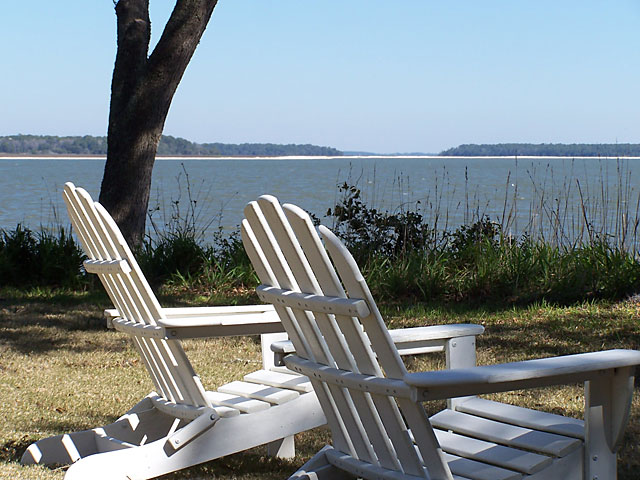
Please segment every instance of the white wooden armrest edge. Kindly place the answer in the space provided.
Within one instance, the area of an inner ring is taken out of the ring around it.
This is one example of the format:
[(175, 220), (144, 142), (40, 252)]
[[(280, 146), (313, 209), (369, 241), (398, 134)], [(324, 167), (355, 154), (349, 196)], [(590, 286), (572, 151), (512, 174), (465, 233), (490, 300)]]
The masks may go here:
[(225, 315), (205, 316), (196, 316), (174, 317), (159, 320), (158, 324), (168, 328), (182, 328), (212, 326), (235, 325), (252, 325), (280, 323), (280, 319), (275, 312), (267, 312), (263, 313), (253, 313)]
[(295, 353), (295, 349), (292, 342), (289, 340), (283, 340), (281, 341), (273, 342), (270, 347), (271, 351), (275, 353), (284, 355), (292, 353)]
[(224, 306), (190, 307), (175, 307), (163, 308), (163, 312), (166, 318), (197, 316), (198, 317), (226, 315), (235, 315), (254, 314), (271, 312), (275, 313), (274, 305), (266, 304), (259, 305)]
[(451, 325), (441, 325), (405, 328), (389, 330), (390, 335), (394, 343), (405, 343), (409, 344), (413, 342), (419, 342), (427, 340), (443, 340), (460, 337), (469, 336), (476, 336), (484, 333), (484, 326), (475, 324), (455, 324)]
[[(249, 305), (251, 306), (229, 307), (225, 306), (219, 307), (184, 307), (163, 309), (163, 313), (169, 313), (166, 318), (157, 321), (158, 326), (164, 327), (172, 332), (171, 338), (183, 338), (228, 335), (237, 335), (271, 333), (284, 330), (277, 314), (271, 305)], [(107, 309), (103, 312), (107, 320), (107, 328), (113, 328), (113, 320), (120, 317), (117, 309)]]
[[(193, 307), (176, 307), (162, 308), (163, 312), (167, 318), (171, 318), (178, 317), (182, 318), (192, 316), (203, 317), (207, 316), (236, 315), (263, 313), (276, 313), (273, 305), (267, 304), (262, 305), (223, 306)], [(116, 318), (120, 315), (116, 308), (104, 309), (104, 316), (107, 318)]]
[(166, 329), (168, 338), (186, 338), (246, 335), (259, 335), (271, 333), (284, 332), (284, 328), (278, 316), (275, 312), (235, 314), (200, 317), (193, 316), (187, 317), (174, 317), (158, 321), (158, 325)]
[(119, 313), (118, 313), (117, 309), (113, 308), (111, 309), (105, 309), (103, 313), (103, 314), (106, 319), (107, 328), (112, 329), (114, 328), (112, 321), (114, 319), (119, 317)]
[[(452, 338), (481, 335), (484, 331), (484, 326), (473, 324), (455, 324), (453, 325), (414, 327), (389, 330), (392, 339), (395, 344), (401, 344), (405, 347), (409, 347), (414, 343), (418, 343), (426, 341), (445, 340)], [(284, 355), (295, 352), (295, 348), (290, 340), (285, 340), (272, 343), (270, 349), (277, 354)]]
[(405, 374), (404, 380), (410, 385), (418, 390), (417, 399), (424, 400), (513, 390), (517, 389), (580, 382), (591, 379), (614, 369), (640, 365), (640, 351), (632, 350), (607, 350), (609, 351), (594, 352), (509, 363), (486, 366), (414, 373)]

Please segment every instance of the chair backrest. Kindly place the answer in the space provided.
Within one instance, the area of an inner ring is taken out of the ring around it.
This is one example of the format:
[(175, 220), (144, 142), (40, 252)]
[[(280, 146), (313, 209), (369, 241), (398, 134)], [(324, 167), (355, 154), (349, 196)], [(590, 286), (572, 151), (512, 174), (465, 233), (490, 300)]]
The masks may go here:
[(116, 223), (103, 206), (93, 200), (85, 190), (67, 182), (64, 187), (63, 195), (71, 222), (88, 259), (83, 265), (88, 272), (97, 274), (119, 314), (123, 329), (131, 335), (135, 344), (160, 396), (168, 402), (199, 407), (211, 407), (203, 387), (178, 341), (152, 337), (147, 334), (158, 322), (165, 318), (162, 309)]
[[(258, 289), (259, 296), (274, 305), (296, 349), (296, 356), (286, 358), (287, 365), (310, 377), (332, 431), (334, 448), (367, 466), (400, 472), (422, 478), (452, 478), (423, 407), (411, 399), (410, 389), (402, 379), (406, 370), (362, 275), (350, 253), (330, 230), (322, 226), (318, 228), (324, 240), (324, 245), (306, 212), (293, 205), (280, 206), (275, 197), (263, 196), (247, 205), (242, 226), (243, 242), (262, 284)], [(419, 449), (414, 448), (414, 438)]]

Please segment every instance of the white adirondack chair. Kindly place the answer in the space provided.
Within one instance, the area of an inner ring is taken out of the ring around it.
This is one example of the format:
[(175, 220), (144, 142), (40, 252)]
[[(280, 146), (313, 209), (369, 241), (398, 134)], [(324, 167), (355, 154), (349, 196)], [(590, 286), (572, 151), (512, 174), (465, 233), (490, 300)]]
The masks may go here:
[[(475, 335), (483, 330), (469, 326), (432, 327), (432, 350), (445, 350), (449, 370), (408, 373), (393, 343), (370, 292), (352, 256), (331, 231), (319, 226), (324, 245), (306, 213), (293, 205), (280, 206), (274, 197), (264, 196), (246, 206), (242, 228), (244, 245), (263, 284), (258, 288), (259, 297), (273, 304), (288, 332), (294, 348), (279, 343), (271, 347), (283, 354), (295, 349), (295, 353), (284, 357), (287, 367), (310, 377), (332, 432), (333, 446), (324, 448), (290, 478), (326, 479), (360, 477), (368, 479), (466, 479), (485, 480), (616, 479), (616, 454), (629, 413), (635, 367), (640, 363), (640, 351), (614, 350), (488, 366), (475, 367)], [(585, 381), (586, 400), (584, 421), (480, 399), (479, 394)], [(448, 398), (448, 408), (428, 419), (421, 401)], [(424, 338), (429, 327), (420, 328)]]
[[(150, 478), (267, 443), (270, 454), (291, 458), (294, 454), (293, 434), (321, 425), (326, 421), (308, 379), (282, 368), (273, 368), (273, 354), (267, 349), (274, 338), (286, 338), (283, 329), (278, 317), (270, 306), (187, 308), (161, 308), (117, 226), (106, 210), (82, 189), (68, 182), (64, 188), (64, 197), (74, 229), (89, 259), (83, 263), (86, 270), (98, 275), (116, 308), (107, 312), (109, 325), (131, 336), (156, 389), (111, 425), (43, 439), (29, 446), (22, 458), (24, 464), (73, 464), (66, 473), (65, 479), (139, 479)], [(250, 334), (263, 334), (263, 369), (221, 387), (215, 392), (205, 391), (182, 348), (180, 339), (185, 338)]]

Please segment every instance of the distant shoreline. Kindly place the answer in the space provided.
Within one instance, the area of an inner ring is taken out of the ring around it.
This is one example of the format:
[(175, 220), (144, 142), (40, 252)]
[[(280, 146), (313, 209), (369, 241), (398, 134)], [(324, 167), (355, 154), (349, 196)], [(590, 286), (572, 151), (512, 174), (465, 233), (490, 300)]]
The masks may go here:
[[(488, 159), (492, 158), (535, 159), (563, 160), (584, 159), (600, 159), (605, 160), (616, 159), (639, 160), (640, 156), (614, 156), (610, 157), (600, 156), (531, 156), (521, 155), (515, 156), (511, 155), (503, 156), (452, 156), (430, 155), (352, 155), (330, 156), (313, 156), (292, 155), (288, 156), (157, 156), (155, 160), (270, 160), (305, 160), (328, 159), (403, 159), (407, 158), (416, 159)], [(44, 160), (48, 159), (71, 160), (106, 160), (106, 155), (54, 155), (50, 154), (46, 155), (12, 155), (0, 154), (0, 160)]]

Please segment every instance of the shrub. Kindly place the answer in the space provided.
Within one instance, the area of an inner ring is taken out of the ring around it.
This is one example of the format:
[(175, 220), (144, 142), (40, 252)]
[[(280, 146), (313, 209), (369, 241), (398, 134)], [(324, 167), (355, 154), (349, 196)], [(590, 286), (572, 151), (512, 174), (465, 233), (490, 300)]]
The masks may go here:
[(36, 233), (18, 223), (14, 231), (0, 230), (0, 285), (21, 287), (42, 286), (77, 288), (87, 283), (86, 276), (81, 273), (82, 263), (85, 257), (81, 249), (67, 229), (60, 227), (54, 232), (42, 228)]
[(364, 204), (358, 187), (344, 183), (338, 187), (342, 195), (335, 207), (327, 211), (327, 216), (333, 217), (334, 229), (354, 255), (375, 294), (383, 298), (413, 298), (421, 300), (443, 299), (473, 301), (512, 302), (529, 302), (545, 300), (565, 303), (590, 298), (618, 299), (640, 290), (640, 262), (630, 253), (608, 242), (609, 237), (603, 234), (590, 242), (566, 245), (550, 244), (540, 238), (534, 239), (525, 234), (518, 240), (504, 234), (501, 225), (484, 216), (470, 225), (463, 225), (452, 232), (433, 230), (423, 219), (416, 201), (414, 210), (400, 210), (397, 214), (379, 210)]

